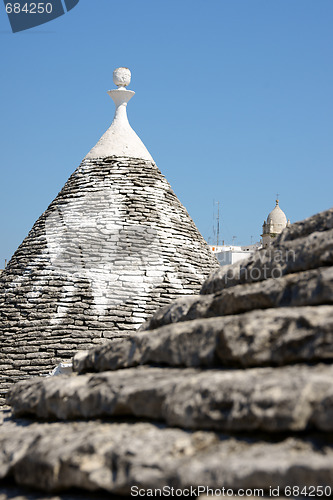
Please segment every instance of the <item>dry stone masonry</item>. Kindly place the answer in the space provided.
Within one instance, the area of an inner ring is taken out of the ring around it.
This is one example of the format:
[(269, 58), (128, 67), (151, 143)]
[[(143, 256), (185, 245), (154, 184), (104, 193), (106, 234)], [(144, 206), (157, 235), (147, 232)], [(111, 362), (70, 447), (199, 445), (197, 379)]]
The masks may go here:
[[(145, 147), (129, 125), (126, 114), (126, 102), (134, 93), (121, 86), (109, 92), (116, 104), (116, 113), (112, 125), (71, 176), (60, 193), (37, 221), (27, 237), (17, 250), (0, 278), (0, 404), (5, 393), (14, 381), (34, 375), (47, 374), (59, 361), (69, 360), (77, 350), (89, 348), (111, 339), (124, 337), (132, 330), (137, 328), (160, 307), (169, 303), (177, 297), (198, 292), (204, 280), (219, 265), (190, 217), (155, 164)], [(115, 82), (118, 85), (128, 82), (128, 72), (116, 71)]]
[[(38, 378), (22, 381), (12, 387), (8, 399), (11, 409), (3, 412), (3, 423), (0, 427), (0, 478), (9, 481), (24, 496), (27, 487), (43, 489), (48, 495), (55, 491), (65, 500), (73, 487), (97, 500), (106, 492), (116, 496), (129, 496), (133, 487), (153, 490), (164, 486), (182, 489), (204, 485), (212, 489), (229, 488), (236, 493), (241, 487), (256, 492), (253, 497), (270, 496), (270, 488), (279, 489), (279, 497), (298, 498), (302, 489), (304, 496), (333, 496), (333, 286), (332, 279), (333, 257), (333, 208), (294, 225), (280, 235), (269, 249), (258, 252), (245, 262), (217, 271), (203, 285), (201, 294), (179, 299), (157, 311), (140, 330), (131, 331), (127, 336), (74, 355), (75, 374), (44, 379)], [(285, 254), (286, 244), (292, 263), (275, 257)], [(254, 268), (260, 276), (259, 282), (249, 275)], [(9, 499), (6, 489), (4, 499)]]

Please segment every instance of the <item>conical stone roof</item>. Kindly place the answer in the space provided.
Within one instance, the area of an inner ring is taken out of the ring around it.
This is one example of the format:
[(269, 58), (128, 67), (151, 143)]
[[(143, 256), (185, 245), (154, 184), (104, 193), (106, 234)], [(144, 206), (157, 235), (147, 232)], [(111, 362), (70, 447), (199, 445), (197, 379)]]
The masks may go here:
[(85, 349), (109, 339), (126, 335), (128, 331), (137, 328), (160, 307), (180, 296), (196, 293), (205, 279), (218, 264), (192, 220), (157, 167), (144, 145), (128, 124), (125, 105), (135, 92), (127, 90), (130, 72), (126, 69), (118, 69), (113, 77), (118, 89), (109, 92), (116, 105), (115, 118), (110, 128), (77, 168), (56, 198), (36, 222), (29, 234), (15, 253), (0, 278), (0, 327), (2, 388), (4, 392), (11, 383), (18, 379), (47, 372), (60, 361), (70, 358), (79, 349)]

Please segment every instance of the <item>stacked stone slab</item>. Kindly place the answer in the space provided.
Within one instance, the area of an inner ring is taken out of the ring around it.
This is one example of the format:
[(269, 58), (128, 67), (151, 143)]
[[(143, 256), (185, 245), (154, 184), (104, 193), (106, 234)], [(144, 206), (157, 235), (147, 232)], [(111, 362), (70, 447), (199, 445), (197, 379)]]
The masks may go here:
[(332, 496), (333, 477), (333, 209), (292, 226), (280, 235), (270, 249), (258, 252), (246, 262), (221, 269), (205, 282), (201, 295), (179, 299), (158, 311), (140, 331), (132, 332), (129, 336), (78, 354), (74, 357), (75, 375), (23, 381), (13, 387), (8, 398), (14, 417), (8, 412), (0, 429), (0, 473), (2, 478), (13, 478), (18, 486), (38, 487), (48, 491), (78, 488), (98, 494), (106, 491), (116, 495), (130, 495), (132, 486), (151, 490), (164, 487), (187, 490), (192, 486), (199, 495), (201, 484), (213, 489), (248, 490), (255, 496), (271, 496), (272, 489), (282, 497)]
[(139, 326), (160, 307), (183, 295), (197, 293), (205, 278), (219, 265), (190, 217), (159, 170), (144, 146), (128, 124), (124, 106), (133, 93), (125, 89), (110, 91), (117, 105), (116, 115), (111, 127), (86, 157), (45, 212), (37, 221), (28, 235), (13, 256), (0, 278), (0, 399), (13, 381), (34, 375), (46, 374), (61, 361), (69, 360), (78, 349), (86, 349), (110, 339), (122, 337)]

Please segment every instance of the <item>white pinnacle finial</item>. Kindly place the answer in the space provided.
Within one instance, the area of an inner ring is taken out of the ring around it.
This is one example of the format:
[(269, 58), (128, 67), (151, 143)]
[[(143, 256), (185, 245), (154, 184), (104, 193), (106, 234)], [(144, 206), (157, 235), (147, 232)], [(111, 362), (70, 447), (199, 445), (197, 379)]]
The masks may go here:
[(131, 79), (131, 73), (129, 69), (124, 67), (119, 67), (114, 70), (113, 75), (113, 80), (115, 84), (118, 88), (123, 88), (127, 87), (130, 83)]
[(130, 84), (131, 78), (131, 73), (129, 69), (124, 67), (119, 67), (114, 70), (113, 75), (113, 80), (118, 89), (108, 91), (109, 96), (113, 99), (116, 107), (114, 118), (110, 127), (101, 138), (92, 150), (88, 154), (85, 158), (97, 158), (113, 156), (138, 158), (153, 161), (153, 159), (140, 139), (131, 127), (128, 121), (126, 109), (128, 101), (134, 96), (135, 92), (125, 88)]

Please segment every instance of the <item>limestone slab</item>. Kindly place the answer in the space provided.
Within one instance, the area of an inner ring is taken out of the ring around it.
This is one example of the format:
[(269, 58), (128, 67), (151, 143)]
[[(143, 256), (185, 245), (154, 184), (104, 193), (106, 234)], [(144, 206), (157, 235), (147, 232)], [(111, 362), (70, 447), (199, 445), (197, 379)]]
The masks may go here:
[[(0, 454), (0, 478), (13, 476), (18, 485), (37, 487), (45, 491), (66, 490), (72, 487), (79, 487), (89, 491), (106, 491), (117, 494), (130, 494), (132, 485), (144, 488), (160, 488), (166, 486), (180, 488), (202, 485), (218, 488), (263, 488), (266, 492), (270, 486), (283, 488), (288, 485), (313, 486), (331, 485), (333, 480), (333, 450), (330, 440), (309, 436), (304, 439), (289, 437), (272, 441), (254, 437), (230, 437), (202, 431), (188, 432), (178, 429), (172, 429), (153, 423), (110, 423), (101, 421), (64, 423), (33, 423), (22, 420), (16, 422), (8, 420), (0, 427), (0, 449), (7, 451)], [(22, 442), (30, 445), (22, 447)]]
[(142, 329), (153, 329), (163, 325), (196, 319), (238, 314), (257, 309), (265, 309), (281, 307), (297, 307), (313, 305), (333, 304), (333, 267), (322, 267), (316, 269), (287, 275), (275, 279), (271, 278), (261, 282), (242, 284), (227, 288), (213, 294), (207, 294), (191, 297), (181, 297), (172, 303), (160, 309), (143, 325)]
[(329, 432), (333, 431), (333, 365), (318, 364), (314, 366), (300, 364), (275, 368), (253, 368), (245, 370), (209, 370), (144, 367), (131, 368), (109, 372), (72, 376), (62, 376), (21, 381), (11, 388), (8, 400), (16, 416), (31, 414), (39, 418), (58, 419), (93, 418), (108, 416), (131, 416), (165, 421), (168, 425), (194, 429), (215, 429), (223, 431), (267, 431), (271, 432), (302, 431), (311, 428)]
[(288, 364), (298, 362), (333, 361), (333, 306), (309, 307), (283, 308), (251, 311), (240, 315), (194, 320), (167, 325), (153, 330), (131, 334), (127, 339), (115, 340), (91, 350), (77, 353), (74, 357), (74, 369), (78, 372), (114, 370), (145, 364), (194, 367), (205, 366), (235, 366), (244, 367)]

